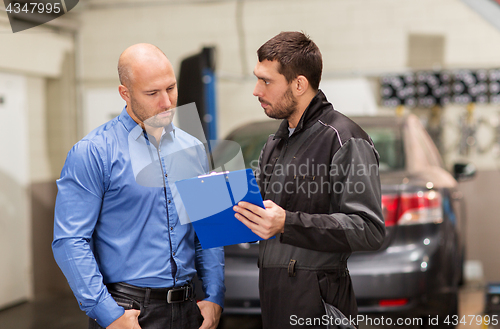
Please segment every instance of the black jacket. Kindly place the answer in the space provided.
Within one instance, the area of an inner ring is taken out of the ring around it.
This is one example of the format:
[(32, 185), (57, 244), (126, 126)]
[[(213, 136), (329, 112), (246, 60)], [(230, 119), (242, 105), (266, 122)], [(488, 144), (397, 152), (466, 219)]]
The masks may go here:
[[(289, 137), (288, 122), (284, 120), (276, 133), (270, 136), (261, 153), (256, 177), (264, 200), (271, 200), (286, 210), (285, 231), (274, 239), (260, 242), (259, 266), (261, 270), (261, 299), (265, 326), (281, 326), (277, 324), (266, 323), (266, 307), (287, 302), (278, 297), (280, 288), (273, 288), (272, 296), (266, 286), (271, 287), (272, 281), (289, 280), (280, 276), (296, 277), (298, 271), (320, 271), (346, 273), (346, 262), (352, 251), (377, 250), (381, 246), (386, 233), (381, 207), (381, 190), (378, 172), (378, 155), (369, 136), (354, 122), (334, 109), (320, 90), (302, 116), (293, 134)], [(291, 283), (294, 290), (300, 286), (311, 288), (311, 283), (297, 282)], [(288, 294), (282, 293), (283, 299), (290, 298)], [(275, 269), (267, 274), (265, 269)], [(324, 300), (327, 293), (322, 291)], [(343, 309), (348, 313), (354, 313), (349, 310)]]

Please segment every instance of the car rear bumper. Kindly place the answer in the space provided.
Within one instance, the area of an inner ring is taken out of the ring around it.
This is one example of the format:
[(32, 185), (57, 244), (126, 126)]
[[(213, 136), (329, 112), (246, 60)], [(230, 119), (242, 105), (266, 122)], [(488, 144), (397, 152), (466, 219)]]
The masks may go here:
[(224, 313), (229, 314), (261, 314), (259, 294), (259, 273), (257, 265), (257, 258), (251, 257), (226, 257), (226, 265), (225, 278), (226, 292)]
[(382, 251), (375, 253), (363, 253), (351, 255), (348, 265), (360, 313), (401, 312), (418, 309), (423, 302), (435, 294), (445, 293), (449, 288), (442, 276), (442, 269), (446, 264), (441, 263), (441, 247), (438, 238), (432, 239), (426, 238), (424, 242), (398, 246), (392, 246)]

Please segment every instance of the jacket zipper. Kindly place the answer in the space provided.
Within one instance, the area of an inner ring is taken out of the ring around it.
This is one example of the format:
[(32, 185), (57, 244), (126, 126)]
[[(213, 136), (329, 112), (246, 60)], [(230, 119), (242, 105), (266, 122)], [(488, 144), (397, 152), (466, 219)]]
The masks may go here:
[[(269, 184), (272, 178), (272, 175), (274, 175), (274, 171), (275, 167), (278, 163), (280, 159), (284, 158), (287, 150), (288, 143), (288, 139), (286, 139), (285, 142), (284, 149), (281, 151), (279, 156), (275, 163), (274, 167), (273, 168), (273, 173), (272, 173), (270, 178), (269, 179)], [(261, 268), (263, 268), (265, 263), (264, 261), (267, 249), (267, 246), (268, 242), (264, 243), (264, 244), (261, 262)]]

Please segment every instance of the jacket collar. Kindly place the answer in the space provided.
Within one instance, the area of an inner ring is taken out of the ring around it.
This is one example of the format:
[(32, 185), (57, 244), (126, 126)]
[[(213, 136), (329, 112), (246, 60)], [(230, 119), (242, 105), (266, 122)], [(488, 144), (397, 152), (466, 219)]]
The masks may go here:
[[(327, 99), (323, 92), (320, 89), (315, 96), (311, 101), (306, 109), (302, 115), (295, 129), (294, 134), (308, 127), (313, 124), (323, 111), (325, 107), (330, 104)], [(289, 132), (288, 128), (289, 126), (288, 120), (283, 120), (275, 134), (274, 139), (279, 138), (283, 139), (283, 138), (287, 139), (289, 136)]]

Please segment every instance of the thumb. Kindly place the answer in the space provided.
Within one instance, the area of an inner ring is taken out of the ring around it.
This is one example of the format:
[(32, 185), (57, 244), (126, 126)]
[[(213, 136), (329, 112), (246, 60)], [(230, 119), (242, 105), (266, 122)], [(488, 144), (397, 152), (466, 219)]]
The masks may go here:
[(139, 324), (138, 320), (140, 313), (140, 311), (138, 310), (134, 310), (133, 314), (135, 318), (136, 322), (135, 327), (134, 325), (133, 329), (142, 329), (140, 325)]
[(269, 208), (271, 208), (275, 206), (276, 205), (273, 201), (269, 200), (267, 200), (263, 201), (263, 202), (266, 209)]

